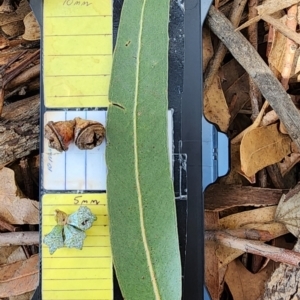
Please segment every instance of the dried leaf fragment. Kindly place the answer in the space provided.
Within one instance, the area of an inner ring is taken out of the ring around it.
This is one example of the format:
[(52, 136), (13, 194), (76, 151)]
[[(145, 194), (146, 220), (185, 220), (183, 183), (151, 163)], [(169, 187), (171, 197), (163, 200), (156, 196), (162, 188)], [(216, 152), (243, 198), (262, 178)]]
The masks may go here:
[(40, 39), (40, 28), (38, 23), (35, 17), (33, 12), (31, 12), (27, 14), (24, 19), (25, 32), (22, 37), (24, 40), (31, 41), (35, 41)]
[(272, 272), (274, 267), (274, 263), (270, 262), (267, 267), (258, 273), (254, 274), (247, 270), (239, 260), (235, 260), (228, 265), (227, 271), (225, 275), (225, 281), (227, 284), (234, 299), (253, 300), (257, 300), (259, 296), (263, 293), (264, 289), (264, 285), (265, 281), (269, 278)]
[(295, 236), (299, 238), (300, 234), (300, 185), (298, 184), (295, 188), (290, 191), (285, 195), (282, 195), (275, 214), (275, 220), (279, 222), (284, 224), (289, 231)]
[(204, 114), (207, 119), (211, 122), (218, 125), (221, 131), (226, 132), (228, 128), (230, 119), (230, 115), (226, 100), (222, 89), (219, 77), (215, 76), (211, 85), (208, 89), (205, 94), (204, 101)]
[(0, 170), (0, 183), (1, 181), (0, 190), (0, 207), (1, 205), (0, 214), (0, 218), (4, 221), (11, 224), (39, 224), (39, 202), (25, 198), (19, 195), (19, 191), (16, 185), (14, 171), (8, 168), (4, 168)]
[(210, 32), (205, 26), (203, 29), (203, 70), (205, 70), (208, 64), (214, 53), (214, 50), (212, 44)]
[(246, 133), (243, 138), (241, 142), (240, 154), (241, 156), (241, 168), (244, 173), (248, 176), (252, 176), (258, 171), (269, 165), (271, 165), (280, 161), (291, 152), (290, 146), (291, 140), (289, 136), (280, 133), (277, 128), (277, 124), (275, 124), (265, 127), (260, 127), (256, 128), (251, 131)]
[(279, 168), (282, 175), (283, 176), (285, 176), (294, 166), (294, 165), (300, 161), (300, 153), (292, 153), (288, 156), (286, 156), (282, 162), (278, 163)]
[(4, 298), (23, 294), (30, 291), (35, 290), (38, 285), (39, 277), (39, 255), (35, 255), (24, 261), (20, 261), (10, 264), (4, 265), (0, 267), (0, 299)]

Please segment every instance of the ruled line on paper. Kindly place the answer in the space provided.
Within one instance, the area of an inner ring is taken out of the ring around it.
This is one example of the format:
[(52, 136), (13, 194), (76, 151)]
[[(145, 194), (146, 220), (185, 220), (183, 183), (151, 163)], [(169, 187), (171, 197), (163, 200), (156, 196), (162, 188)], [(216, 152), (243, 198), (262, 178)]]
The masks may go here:
[(43, 35), (46, 37), (59, 37), (57, 36), (61, 37), (80, 36), (112, 36), (112, 34), (110, 33), (94, 33), (92, 34), (55, 34)]
[(110, 53), (108, 54), (48, 54), (47, 56), (51, 57), (55, 56), (54, 57), (60, 56), (58, 57), (62, 56), (60, 57), (69, 56), (86, 56), (90, 57), (95, 56), (112, 56), (112, 54)]
[[(64, 298), (47, 298), (47, 300), (67, 300)], [(100, 300), (99, 298), (90, 298), (87, 300)], [(68, 300), (78, 300), (78, 298), (68, 298)], [(101, 298), (101, 300), (107, 300), (111, 300), (111, 298)]]
[[(68, 289), (63, 290), (59, 290), (55, 289), (47, 290), (46, 289), (43, 291), (84, 291), (87, 289), (72, 289), (66, 290)], [(88, 289), (91, 290), (96, 291), (107, 290), (111, 290), (109, 289), (100, 289), (94, 288), (96, 289)]]
[[(87, 255), (89, 256), (72, 256), (71, 259), (82, 258), (110, 258), (110, 256), (100, 256), (102, 255), (98, 256), (93, 256)], [(66, 257), (64, 256), (56, 256), (56, 258), (62, 258), (66, 259)], [(95, 248), (101, 248), (104, 246), (98, 246), (96, 247), (95, 245)], [(43, 258), (46, 259), (48, 258)]]
[(106, 76), (110, 76), (110, 74), (64, 74), (62, 75), (46, 75), (44, 76), (45, 78), (50, 77), (93, 77)]
[(79, 97), (104, 97), (109, 96), (104, 94), (100, 95), (86, 95), (82, 94), (84, 95), (59, 95), (49, 96), (47, 97), (56, 98), (64, 98), (68, 97), (66, 98)]
[(76, 17), (80, 18), (89, 17), (87, 18), (91, 17), (93, 18), (112, 17), (112, 15), (90, 15), (86, 14), (88, 15), (63, 15), (49, 16), (45, 16), (46, 19), (57, 18), (76, 18)]
[[(42, 269), (47, 270), (58, 270), (56, 269), (64, 270), (78, 270), (78, 268), (61, 268), (57, 267), (53, 268), (47, 267), (49, 268), (45, 267)], [(112, 269), (109, 267), (100, 267), (96, 268), (94, 267), (90, 267), (86, 269), (95, 270), (104, 269), (108, 270), (106, 269)]]

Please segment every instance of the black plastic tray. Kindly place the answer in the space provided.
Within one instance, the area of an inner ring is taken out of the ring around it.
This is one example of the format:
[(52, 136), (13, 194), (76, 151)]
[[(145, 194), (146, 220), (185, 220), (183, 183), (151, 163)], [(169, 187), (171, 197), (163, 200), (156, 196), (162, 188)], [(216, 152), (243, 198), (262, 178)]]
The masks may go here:
[[(214, 181), (217, 177), (226, 173), (228, 169), (228, 156), (226, 152), (222, 159), (216, 155), (221, 142), (223, 149), (228, 149), (227, 139), (221, 134), (217, 132), (214, 126), (205, 121), (202, 110), (203, 85), (202, 70), (202, 29), (204, 21), (212, 0), (187, 0), (183, 3), (179, 0), (171, 0), (169, 33), (170, 37), (169, 54), (169, 109), (173, 109), (174, 133), (174, 189), (176, 201), (180, 247), (183, 273), (183, 299), (187, 300), (210, 299), (204, 285), (204, 205), (203, 192), (206, 186)], [(113, 0), (114, 10), (113, 18), (114, 40), (117, 34), (119, 21), (123, 0)], [(42, 28), (43, 1), (39, 0), (28, 0)], [(119, 289), (117, 281), (114, 276), (114, 300), (123, 299)], [(42, 299), (40, 284), (34, 295), (33, 299), (38, 300)], [(41, 83), (41, 99), (43, 99), (43, 87)], [(41, 104), (41, 117), (44, 112), (44, 108)]]

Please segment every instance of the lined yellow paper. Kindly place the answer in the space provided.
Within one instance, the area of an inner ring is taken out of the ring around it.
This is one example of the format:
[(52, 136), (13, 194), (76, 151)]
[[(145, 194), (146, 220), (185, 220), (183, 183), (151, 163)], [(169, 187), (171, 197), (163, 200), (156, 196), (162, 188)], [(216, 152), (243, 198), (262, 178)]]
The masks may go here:
[(43, 74), (45, 106), (51, 108), (90, 107), (106, 107), (108, 104), (108, 92), (112, 61), (112, 0), (106, 0), (80, 1), (72, 0), (44, 0), (43, 45)]
[(54, 216), (55, 209), (61, 210), (68, 214), (75, 212), (79, 207), (79, 205), (87, 205), (97, 217), (91, 228), (86, 231), (87, 236), (84, 242), (84, 246), (82, 250), (66, 248), (59, 248), (54, 254), (50, 255), (48, 247), (44, 244), (42, 246), (42, 300), (113, 300), (112, 262), (109, 235), (107, 208), (107, 203), (106, 194), (47, 194), (42, 197), (42, 236), (50, 232), (56, 224)]

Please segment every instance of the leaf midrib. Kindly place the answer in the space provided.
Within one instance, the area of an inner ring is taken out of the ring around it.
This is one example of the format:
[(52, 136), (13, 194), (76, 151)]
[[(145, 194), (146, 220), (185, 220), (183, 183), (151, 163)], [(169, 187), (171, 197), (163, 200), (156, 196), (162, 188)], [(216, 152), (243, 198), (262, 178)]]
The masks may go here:
[(138, 40), (137, 57), (135, 83), (134, 105), (133, 108), (133, 120), (134, 154), (134, 160), (135, 174), (137, 190), (138, 204), (140, 220), (140, 224), (143, 244), (152, 285), (155, 297), (156, 300), (160, 300), (161, 299), (154, 271), (146, 235), (144, 220), (143, 207), (143, 202), (140, 183), (139, 176), (138, 160), (137, 139), (137, 111), (138, 97), (139, 81), (140, 65), (141, 43), (143, 27), (143, 23), (144, 13), (145, 7), (147, 0), (144, 0), (142, 6), (139, 28)]

